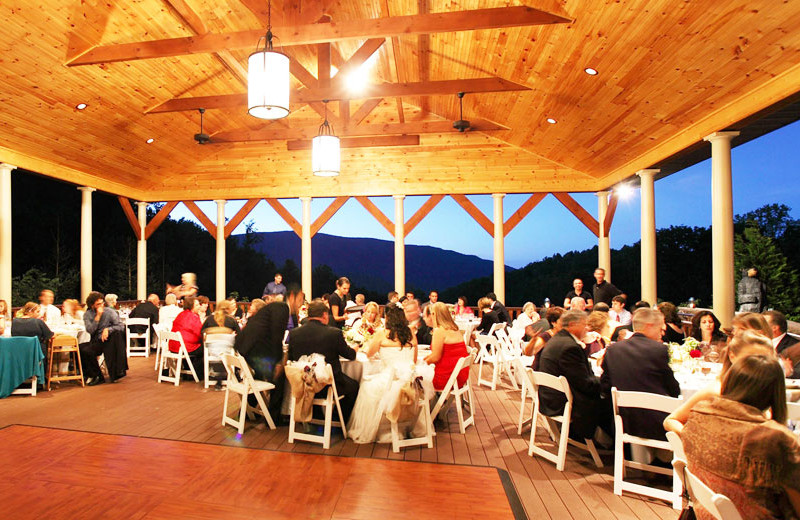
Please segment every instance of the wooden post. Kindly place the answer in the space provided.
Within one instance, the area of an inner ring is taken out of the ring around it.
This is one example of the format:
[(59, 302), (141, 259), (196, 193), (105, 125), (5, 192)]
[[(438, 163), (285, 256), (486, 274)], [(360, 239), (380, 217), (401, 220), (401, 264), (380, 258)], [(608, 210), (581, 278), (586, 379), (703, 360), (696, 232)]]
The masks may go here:
[(81, 194), (81, 220), (80, 243), (81, 258), (80, 259), (80, 286), (81, 302), (85, 302), (88, 295), (92, 290), (92, 272), (93, 268), (92, 249), (92, 193), (96, 189), (89, 187), (79, 187)]
[(226, 273), (225, 240), (225, 208), (226, 200), (215, 200), (217, 207), (216, 242), (216, 300), (218, 301), (226, 298)]
[(312, 269), (311, 246), (311, 197), (300, 197), (302, 204), (302, 220), (301, 243), (301, 261), (302, 283), (302, 289), (307, 300), (311, 302), (312, 296)]
[(147, 297), (147, 260), (145, 231), (146, 227), (146, 216), (147, 202), (137, 202), (139, 233), (139, 239), (137, 243), (137, 300), (144, 301)]
[(598, 249), (598, 267), (605, 269), (605, 279), (610, 282), (611, 278), (610, 261), (610, 241), (609, 236), (606, 232), (604, 223), (606, 218), (608, 207), (608, 201), (609, 191), (600, 191), (595, 194), (598, 198), (598, 218), (599, 226)]
[(495, 193), (492, 196), (494, 204), (494, 212), (493, 216), (494, 230), (494, 293), (496, 294), (498, 301), (505, 303), (504, 239), (504, 228), (503, 201), (505, 194)]
[(13, 305), (12, 300), (12, 216), (11, 207), (12, 203), (11, 190), (11, 172), (17, 167), (4, 163), (0, 163), (0, 298), (6, 301), (9, 307)]
[(404, 201), (405, 195), (394, 195), (395, 207), (394, 232), (395, 260), (395, 289), (401, 296), (405, 294), (405, 249), (404, 240), (405, 236)]
[(712, 143), (712, 263), (713, 309), (723, 327), (730, 327), (735, 311), (734, 237), (733, 222), (732, 192), (731, 142), (740, 132), (716, 132), (703, 139)]
[(657, 305), (657, 277), (656, 254), (655, 200), (654, 189), (654, 175), (658, 173), (660, 169), (644, 169), (636, 173), (641, 178), (641, 242), (640, 246), (641, 260), (641, 299), (652, 305)]

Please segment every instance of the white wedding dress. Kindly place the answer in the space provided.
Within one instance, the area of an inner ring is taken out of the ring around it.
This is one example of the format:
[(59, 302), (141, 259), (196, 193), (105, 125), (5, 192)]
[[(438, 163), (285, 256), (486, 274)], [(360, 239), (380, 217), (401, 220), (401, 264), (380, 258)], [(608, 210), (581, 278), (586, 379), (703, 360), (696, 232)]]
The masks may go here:
[[(424, 385), (432, 390), (433, 366), (422, 363), (415, 366), (413, 362), (413, 348), (381, 347), (379, 353), (380, 359), (374, 359), (365, 364), (357, 398), (347, 428), (347, 433), (356, 443), (391, 442), (391, 425), (384, 415), (385, 410), (395, 402), (403, 385), (413, 377), (422, 376)], [(423, 413), (412, 427), (414, 437), (420, 430), (424, 431)]]

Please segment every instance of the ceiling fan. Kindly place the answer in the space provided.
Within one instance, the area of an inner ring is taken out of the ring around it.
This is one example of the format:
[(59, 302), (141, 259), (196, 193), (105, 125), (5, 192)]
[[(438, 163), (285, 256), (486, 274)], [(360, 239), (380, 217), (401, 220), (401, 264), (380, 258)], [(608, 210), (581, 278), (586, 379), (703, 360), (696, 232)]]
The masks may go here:
[(471, 128), (470, 121), (464, 120), (463, 115), (463, 102), (464, 92), (458, 92), (457, 95), (459, 99), (459, 120), (453, 122), (453, 127), (460, 132), (464, 132)]
[(200, 133), (194, 134), (193, 138), (198, 144), (203, 145), (207, 144), (211, 141), (211, 137), (207, 134), (203, 132), (203, 115), (205, 112), (205, 108), (199, 108), (198, 110), (200, 114)]

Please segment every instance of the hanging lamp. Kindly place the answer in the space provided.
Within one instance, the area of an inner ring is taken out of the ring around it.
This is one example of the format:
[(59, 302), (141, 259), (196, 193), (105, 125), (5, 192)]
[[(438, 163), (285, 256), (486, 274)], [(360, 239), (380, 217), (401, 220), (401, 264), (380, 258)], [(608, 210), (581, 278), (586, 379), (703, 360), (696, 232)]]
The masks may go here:
[(312, 139), (312, 171), (315, 176), (328, 177), (338, 176), (340, 172), (340, 139), (335, 135), (332, 127), (327, 120), (327, 100), (324, 100), (325, 106), (325, 117), (324, 122), (320, 125), (318, 135)]
[[(262, 38), (265, 42), (264, 50), (258, 50), (248, 57), (248, 111), (250, 115), (262, 119), (274, 120), (286, 117), (289, 113), (289, 96), (290, 82), (289, 59), (285, 54), (273, 50), (273, 35), (271, 31), (271, 0), (268, 4), (268, 26), (266, 36)], [(260, 45), (261, 38), (256, 46)]]

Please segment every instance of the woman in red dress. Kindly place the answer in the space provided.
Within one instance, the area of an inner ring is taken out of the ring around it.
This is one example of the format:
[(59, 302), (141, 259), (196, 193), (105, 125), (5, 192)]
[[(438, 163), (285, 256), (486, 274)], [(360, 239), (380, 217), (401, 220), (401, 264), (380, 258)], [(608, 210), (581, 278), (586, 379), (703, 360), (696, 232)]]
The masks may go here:
[[(468, 356), (467, 348), (464, 342), (463, 332), (459, 330), (445, 304), (438, 302), (429, 306), (433, 329), (431, 347), (431, 354), (424, 359), (426, 363), (435, 365), (433, 385), (436, 390), (443, 390), (447, 383), (459, 359)], [(466, 366), (460, 372), (457, 378), (459, 388), (465, 384), (469, 376), (469, 370)]]
[[(194, 296), (186, 296), (183, 300), (183, 310), (174, 320), (172, 326), (172, 331), (181, 333), (184, 343), (196, 372), (199, 378), (203, 379), (203, 350), (200, 348), (201, 344), (201, 331), (202, 325), (198, 313), (201, 307), (200, 302)], [(169, 350), (176, 353), (179, 351), (180, 345), (177, 341), (171, 340), (169, 343)]]

